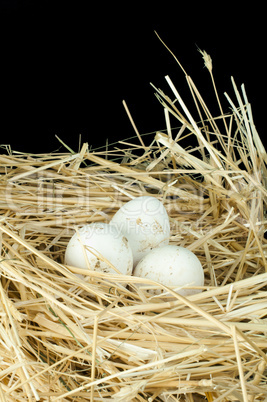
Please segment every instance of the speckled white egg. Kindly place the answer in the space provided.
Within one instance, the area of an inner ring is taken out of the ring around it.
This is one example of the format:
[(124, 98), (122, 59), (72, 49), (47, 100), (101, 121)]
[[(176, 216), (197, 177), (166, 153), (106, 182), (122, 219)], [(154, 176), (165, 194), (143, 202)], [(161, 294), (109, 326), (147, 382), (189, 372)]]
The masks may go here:
[[(204, 272), (201, 263), (196, 255), (192, 252), (184, 247), (173, 245), (168, 245), (163, 247), (154, 249), (140, 260), (133, 272), (133, 275), (143, 278), (149, 279), (169, 287), (174, 285), (176, 293), (186, 296), (200, 292), (200, 289), (190, 289), (190, 286), (204, 286)], [(162, 290), (153, 290), (149, 291), (155, 294), (160, 294)]]
[(117, 272), (111, 267), (113, 266), (121, 273), (125, 275), (131, 275), (133, 267), (133, 257), (131, 249), (127, 239), (113, 226), (106, 223), (97, 223), (88, 224), (82, 227), (73, 235), (68, 244), (65, 253), (65, 263), (68, 265), (84, 269), (88, 268), (97, 271), (108, 273), (112, 273)]
[(162, 202), (153, 196), (141, 196), (127, 202), (116, 212), (110, 222), (110, 224), (116, 227), (128, 240), (133, 252), (133, 262), (134, 266), (150, 251), (154, 248), (164, 246), (169, 243), (170, 231), (170, 226), (168, 214)]

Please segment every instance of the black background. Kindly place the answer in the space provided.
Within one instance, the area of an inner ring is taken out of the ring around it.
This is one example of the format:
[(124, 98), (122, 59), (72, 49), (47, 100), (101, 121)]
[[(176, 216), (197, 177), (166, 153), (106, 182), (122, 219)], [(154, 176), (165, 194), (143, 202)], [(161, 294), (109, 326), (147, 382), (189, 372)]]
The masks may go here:
[(165, 129), (163, 109), (155, 97), (150, 82), (172, 95), (164, 77), (169, 75), (188, 106), (193, 107), (184, 74), (170, 54), (155, 35), (156, 30), (192, 78), (214, 115), (219, 114), (208, 71), (204, 67), (202, 58), (196, 47), (209, 53), (213, 61), (213, 73), (225, 112), (229, 106), (224, 96), (225, 91), (234, 99), (231, 78), (233, 76), (239, 88), (244, 83), (252, 109), (256, 126), (261, 138), (265, 143), (266, 87), (266, 36), (263, 10), (256, 1), (248, 7), (238, 2), (221, 3), (199, 2), (156, 2), (80, 2), (0, 0), (0, 64), (1, 68), (0, 81), (0, 144), (10, 144), (13, 150), (25, 152), (47, 153), (58, 149), (61, 145), (55, 137), (57, 135), (74, 150), (78, 150), (80, 140), (95, 147), (133, 136), (134, 132), (122, 104), (122, 100), (126, 101), (140, 134)]

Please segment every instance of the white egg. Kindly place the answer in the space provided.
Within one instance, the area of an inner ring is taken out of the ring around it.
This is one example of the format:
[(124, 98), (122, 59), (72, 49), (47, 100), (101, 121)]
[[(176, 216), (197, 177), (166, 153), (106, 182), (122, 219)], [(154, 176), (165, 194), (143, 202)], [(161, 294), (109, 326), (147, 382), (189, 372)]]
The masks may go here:
[(113, 266), (121, 273), (125, 275), (131, 275), (133, 267), (133, 258), (132, 251), (127, 240), (115, 227), (105, 223), (94, 223), (85, 225), (81, 228), (73, 235), (68, 244), (65, 253), (65, 264), (84, 269), (88, 268), (97, 271), (108, 273), (112, 273), (117, 272), (111, 267)]
[[(148, 254), (142, 258), (133, 271), (133, 275), (136, 276), (152, 280), (168, 287), (171, 286), (177, 287), (176, 292), (185, 296), (200, 292), (200, 289), (189, 289), (190, 286), (204, 286), (204, 272), (201, 263), (195, 254), (186, 248), (174, 245), (168, 245), (161, 248), (154, 249)], [(161, 289), (149, 291), (153, 294), (161, 294)], [(185, 288), (187, 284), (189, 288)]]
[(142, 196), (129, 201), (123, 205), (114, 215), (109, 224), (116, 226), (117, 228), (128, 240), (133, 252), (133, 264), (136, 265), (140, 259), (155, 247), (161, 247), (169, 243), (170, 231), (170, 226), (168, 214), (162, 202), (156, 198), (151, 196)]

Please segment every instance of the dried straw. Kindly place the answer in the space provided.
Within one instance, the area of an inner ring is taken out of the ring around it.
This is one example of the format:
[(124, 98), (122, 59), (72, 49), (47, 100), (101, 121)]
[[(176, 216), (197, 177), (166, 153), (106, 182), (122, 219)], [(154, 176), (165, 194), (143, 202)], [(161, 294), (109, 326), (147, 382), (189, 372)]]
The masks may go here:
[[(267, 318), (267, 309), (266, 218), (266, 153), (256, 129), (243, 85), (241, 94), (232, 79), (236, 102), (226, 95), (231, 111), (224, 114), (213, 82), (221, 116), (214, 118), (190, 77), (185, 76), (196, 104), (197, 118), (191, 113), (170, 78), (166, 77), (171, 96), (154, 87), (156, 95), (164, 109), (167, 131), (156, 133), (147, 145), (132, 121), (139, 142), (128, 140), (118, 142), (110, 149), (90, 151), (85, 143), (78, 153), (24, 154), (7, 149), (0, 156), (1, 179), (0, 183), (1, 235), (0, 329), (1, 371), (0, 401), (201, 401), (266, 401), (267, 390)], [(84, 270), (64, 265), (64, 254), (67, 243), (77, 227), (86, 223), (99, 221), (108, 222), (119, 207), (129, 200), (142, 195), (153, 195), (163, 202), (169, 214), (171, 225), (170, 243), (188, 247), (200, 258), (205, 272), (205, 285), (200, 293), (187, 297), (180, 296), (172, 289), (150, 281), (116, 274), (112, 275), (92, 271), (85, 281), (80, 275)], [(163, 292), (154, 297), (147, 290), (157, 287)], [(202, 56), (212, 62), (203, 51)], [(208, 70), (212, 76), (212, 63)]]

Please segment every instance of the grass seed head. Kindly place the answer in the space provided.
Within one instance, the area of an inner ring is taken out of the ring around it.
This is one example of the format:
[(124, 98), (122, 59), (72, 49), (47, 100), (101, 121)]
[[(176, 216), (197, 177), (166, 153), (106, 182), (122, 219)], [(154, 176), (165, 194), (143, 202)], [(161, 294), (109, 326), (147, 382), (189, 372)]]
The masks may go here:
[(210, 56), (211, 55), (208, 55), (206, 51), (202, 51), (201, 49), (198, 49), (201, 54), (203, 58), (205, 67), (209, 70), (210, 74), (212, 70), (212, 60)]

